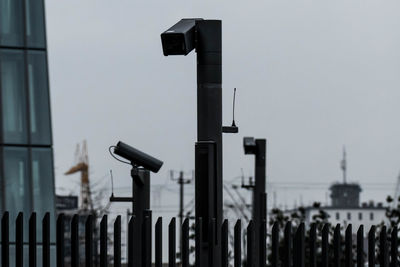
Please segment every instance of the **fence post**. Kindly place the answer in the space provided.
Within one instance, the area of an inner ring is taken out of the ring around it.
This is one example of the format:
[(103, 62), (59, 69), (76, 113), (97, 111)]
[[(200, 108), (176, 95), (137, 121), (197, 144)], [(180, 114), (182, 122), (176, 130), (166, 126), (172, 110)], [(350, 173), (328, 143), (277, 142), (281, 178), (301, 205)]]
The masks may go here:
[(15, 246), (16, 252), (15, 254), (16, 258), (16, 267), (22, 267), (23, 265), (23, 241), (24, 237), (23, 232), (23, 213), (21, 212), (20, 211), (16, 219), (16, 223), (15, 234), (16, 236), (15, 240), (16, 244)]
[(129, 221), (128, 226), (128, 263), (128, 267), (133, 267), (134, 259), (133, 255), (134, 245), (133, 246), (134, 238), (134, 222), (135, 218), (136, 217), (132, 216)]
[(346, 229), (345, 234), (345, 267), (351, 267), (352, 265), (352, 261), (353, 257), (352, 252), (352, 226), (353, 225), (349, 224)]
[(93, 217), (92, 215), (88, 215), (86, 219), (85, 226), (85, 266), (88, 267), (92, 267), (93, 265)]
[(121, 217), (122, 216), (118, 215), (114, 223), (114, 267), (121, 267)]
[(229, 220), (225, 219), (222, 225), (221, 234), (221, 266), (223, 267), (227, 267), (229, 266), (228, 253), (228, 230), (229, 232), (228, 225), (228, 221)]
[(341, 237), (340, 228), (340, 224), (337, 224), (334, 230), (333, 244), (334, 256), (333, 263), (334, 267), (340, 267), (341, 261)]
[(42, 221), (42, 259), (43, 267), (50, 267), (50, 213), (48, 212), (46, 212), (44, 217)]
[(65, 230), (64, 223), (64, 214), (62, 213), (58, 215), (58, 216), (56, 224), (56, 255), (57, 267), (64, 267), (64, 228)]
[(236, 223), (234, 227), (234, 267), (241, 267), (241, 221), (239, 218)]
[(108, 263), (107, 254), (108, 249), (107, 248), (107, 215), (103, 215), (102, 219), (100, 223), (100, 267), (107, 267)]
[(317, 266), (316, 255), (317, 248), (316, 247), (316, 239), (317, 241), (316, 231), (317, 227), (316, 223), (312, 223), (310, 228), (309, 235), (309, 237), (310, 257), (309, 261), (310, 267), (315, 267)]
[(271, 265), (272, 267), (276, 267), (278, 266), (279, 258), (279, 224), (280, 223), (276, 222), (273, 224), (272, 231), (272, 235), (271, 254)]
[(287, 222), (285, 226), (284, 233), (284, 250), (283, 248), (284, 255), (283, 266), (286, 267), (292, 267), (292, 245), (293, 247), (292, 238), (292, 227), (291, 222)]
[(216, 239), (215, 241), (217, 231), (216, 226), (216, 219), (214, 218), (212, 218), (209, 225), (208, 230), (209, 228), (208, 247), (208, 260), (209, 262), (208, 267), (217, 267), (216, 264), (215, 260), (217, 255), (216, 254), (216, 249), (215, 251), (216, 243)]
[(162, 219), (163, 218), (159, 217), (156, 223), (155, 230), (155, 267), (162, 267)]
[(71, 223), (71, 265), (72, 267), (76, 267), (79, 266), (79, 228), (78, 230), (79, 223), (79, 219), (78, 215), (75, 214), (72, 218)]
[(304, 267), (305, 265), (305, 227), (304, 223), (301, 223), (298, 227), (295, 234), (294, 243), (295, 243), (293, 251), (294, 255), (294, 267)]
[(394, 226), (391, 233), (391, 267), (395, 267), (399, 266), (398, 257), (398, 231), (397, 226)]
[(1, 248), (2, 258), (2, 266), (5, 267), (9, 267), (9, 211), (8, 213), (7, 211), (3, 213), (1, 224), (1, 228), (2, 244)]
[(322, 231), (322, 242), (321, 267), (328, 267), (329, 259), (329, 231), (330, 225), (327, 223), (323, 226)]
[(169, 241), (169, 267), (176, 267), (176, 222), (175, 218), (172, 218), (169, 225), (169, 237), (168, 235)]
[(186, 218), (181, 226), (181, 245), (182, 243), (181, 250), (181, 261), (182, 267), (189, 267), (189, 220), (190, 219)]
[(151, 267), (152, 244), (151, 241), (151, 213), (148, 209), (144, 215), (144, 216), (142, 224), (142, 266), (145, 267)]
[(380, 267), (388, 267), (388, 261), (389, 255), (388, 250), (387, 237), (386, 226), (383, 226), (381, 230), (380, 237)]
[(376, 227), (372, 225), (368, 234), (368, 266), (370, 267), (374, 267), (375, 265), (375, 235)]
[(247, 228), (247, 263), (246, 267), (254, 267), (254, 223), (251, 219), (250, 221)]
[(364, 266), (364, 228), (361, 224), (357, 232), (357, 267), (360, 266)]

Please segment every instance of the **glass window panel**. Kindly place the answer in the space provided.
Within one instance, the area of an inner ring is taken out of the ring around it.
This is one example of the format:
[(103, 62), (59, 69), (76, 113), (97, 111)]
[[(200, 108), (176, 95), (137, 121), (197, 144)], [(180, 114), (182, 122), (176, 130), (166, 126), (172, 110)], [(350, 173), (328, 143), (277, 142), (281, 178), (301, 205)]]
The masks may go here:
[(26, 108), (25, 77), (24, 56), (24, 52), (4, 49), (0, 51), (1, 88), (2, 102), (3, 126), (3, 142), (10, 144), (27, 144), (27, 129)]
[(51, 140), (50, 112), (49, 103), (49, 96), (48, 83), (47, 70), (46, 53), (41, 51), (30, 51), (28, 54), (28, 81), (30, 101), (30, 122), (31, 144), (51, 145)]
[(23, 46), (24, 37), (23, 12), (23, 0), (0, 0), (0, 45), (9, 46)]
[(45, 28), (44, 11), (44, 7), (43, 0), (26, 0), (26, 18), (27, 26), (26, 24), (27, 45), (28, 47), (41, 48), (45, 48)]
[[(8, 210), (10, 214), (10, 240), (15, 240), (15, 220), (19, 212), (24, 212), (24, 229), (28, 229), (28, 219), (32, 210), (31, 207), (32, 200), (31, 193), (31, 186), (29, 176), (28, 149), (19, 147), (5, 147), (3, 156), (4, 160), (3, 167), (4, 165), (5, 206), (5, 210)], [(24, 239), (27, 240), (28, 235), (27, 231), (24, 231)]]
[[(51, 216), (51, 225), (54, 226), (55, 225), (55, 203), (54, 182), (53, 171), (52, 150), (49, 148), (32, 148), (32, 172), (33, 194), (33, 201), (34, 205), (33, 210), (37, 212), (37, 219), (41, 222), (46, 212), (50, 212)], [(37, 237), (40, 242), (42, 236), (42, 224), (38, 225)], [(55, 236), (54, 227), (52, 227), (51, 230), (51, 236), (53, 240)]]

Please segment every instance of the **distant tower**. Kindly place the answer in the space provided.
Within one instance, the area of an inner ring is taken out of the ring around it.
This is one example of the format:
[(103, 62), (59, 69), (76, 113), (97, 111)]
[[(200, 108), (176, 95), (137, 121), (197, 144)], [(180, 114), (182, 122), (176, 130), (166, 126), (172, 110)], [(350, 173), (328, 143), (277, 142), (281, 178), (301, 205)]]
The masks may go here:
[(344, 146), (343, 148), (343, 158), (341, 161), (341, 167), (343, 174), (343, 183), (336, 183), (330, 187), (331, 193), (332, 207), (341, 208), (346, 208), (359, 207), (360, 201), (360, 196), (361, 188), (359, 184), (355, 183), (347, 183), (347, 170), (346, 151)]

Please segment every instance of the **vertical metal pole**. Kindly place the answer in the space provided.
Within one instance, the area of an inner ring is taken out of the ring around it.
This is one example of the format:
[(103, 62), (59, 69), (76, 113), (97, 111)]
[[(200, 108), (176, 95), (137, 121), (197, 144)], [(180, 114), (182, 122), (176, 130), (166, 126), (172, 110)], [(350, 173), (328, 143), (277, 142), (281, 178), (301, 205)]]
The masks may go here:
[[(253, 196), (253, 219), (255, 226), (255, 244), (260, 244), (260, 230), (261, 222), (266, 219), (266, 204), (264, 199), (264, 195), (266, 191), (266, 139), (256, 139), (255, 166), (255, 184)], [(255, 246), (254, 250), (255, 256), (254, 261), (256, 266), (259, 266), (259, 258), (260, 250), (259, 246)]]
[(29, 267), (36, 267), (37, 261), (36, 257), (37, 249), (36, 245), (37, 241), (36, 234), (36, 213), (34, 212), (33, 211), (29, 219)]
[(333, 243), (334, 257), (333, 262), (333, 266), (336, 267), (340, 267), (341, 265), (341, 237), (340, 228), (340, 224), (337, 224), (334, 230)]
[(387, 241), (387, 237), (386, 226), (383, 226), (381, 229), (379, 244), (380, 252), (380, 267), (388, 267), (389, 265), (389, 254)]
[(44, 217), (42, 221), (42, 266), (45, 267), (50, 267), (50, 213), (46, 212)]
[(391, 267), (395, 267), (399, 266), (398, 257), (398, 231), (397, 226), (394, 226), (391, 233), (391, 261), (390, 265)]
[[(208, 228), (212, 219), (216, 218), (216, 244), (215, 266), (220, 266), (220, 243), (218, 239), (220, 236), (222, 220), (222, 196), (223, 192), (222, 187), (222, 45), (221, 20), (198, 20), (196, 24), (197, 77), (197, 137), (198, 141), (211, 141), (215, 142), (215, 161), (213, 162), (215, 169), (215, 177), (198, 177), (198, 171), (196, 167), (196, 217), (202, 217), (204, 221), (204, 226)], [(202, 242), (200, 253), (201, 260), (205, 265), (209, 262), (207, 258), (208, 252), (207, 242)], [(208, 188), (206, 192), (200, 192), (199, 188)], [(209, 207), (204, 207), (205, 203), (210, 203)], [(207, 237), (208, 232), (207, 229), (203, 229)], [(203, 201), (205, 197), (210, 199), (207, 201)], [(196, 162), (198, 156), (196, 152)], [(201, 171), (206, 172), (206, 170)]]
[(79, 219), (78, 215), (75, 214), (72, 218), (71, 223), (71, 266), (74, 267), (78, 267), (79, 265)]

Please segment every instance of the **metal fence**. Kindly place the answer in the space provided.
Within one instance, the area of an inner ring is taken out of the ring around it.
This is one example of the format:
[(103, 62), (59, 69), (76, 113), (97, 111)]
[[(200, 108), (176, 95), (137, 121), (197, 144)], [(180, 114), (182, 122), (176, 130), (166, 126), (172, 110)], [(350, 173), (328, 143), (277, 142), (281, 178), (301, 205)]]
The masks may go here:
[[(217, 266), (214, 261), (216, 253), (221, 253), (221, 267), (235, 266), (255, 267), (254, 263), (257, 256), (261, 266), (305, 267), (352, 266), (399, 266), (398, 239), (398, 232), (396, 226), (388, 232), (386, 226), (380, 226), (379, 234), (376, 226), (372, 226), (367, 235), (364, 235), (364, 227), (360, 226), (353, 241), (352, 225), (347, 226), (342, 237), (340, 224), (333, 228), (328, 224), (319, 226), (313, 223), (307, 231), (304, 223), (299, 224), (295, 230), (290, 222), (286, 223), (284, 229), (280, 230), (279, 223), (274, 224), (267, 239), (266, 224), (262, 222), (260, 232), (260, 244), (255, 244), (254, 240), (255, 224), (251, 221), (243, 231), (241, 220), (236, 221), (232, 236), (226, 219), (221, 226), (221, 233), (220, 246), (215, 245), (215, 237), (207, 240), (212, 240), (208, 245), (208, 262), (201, 262), (198, 245), (204, 233), (202, 219), (197, 219), (194, 228), (195, 249), (194, 253), (195, 266)], [(50, 213), (46, 214), (42, 220), (42, 233), (41, 242), (37, 242), (37, 221), (36, 214), (32, 213), (29, 219), (28, 242), (24, 243), (23, 213), (19, 213), (15, 222), (15, 242), (10, 242), (9, 230), (10, 226), (9, 213), (4, 211), (1, 221), (1, 266), (6, 267), (10, 266), (10, 246), (15, 246), (15, 266), (20, 267), (24, 266), (24, 259), (28, 262), (30, 267), (37, 266), (37, 248), (41, 246), (42, 267), (50, 267)], [(127, 267), (138, 267), (163, 266), (163, 222), (161, 217), (156, 220), (154, 232), (154, 263), (152, 259), (152, 216), (145, 216), (139, 232), (133, 230), (137, 225), (133, 216), (128, 222)], [(99, 267), (112, 266), (118, 267), (125, 266), (121, 262), (121, 216), (117, 216), (113, 224), (113, 235), (110, 239), (107, 214), (103, 216), (99, 225), (99, 241), (94, 242), (93, 236), (95, 223), (93, 216), (88, 215), (85, 222), (84, 241), (84, 266), (94, 266), (95, 249), (99, 249)], [(71, 221), (69, 239), (65, 240), (65, 216), (62, 214), (57, 217), (56, 228), (56, 257), (57, 267), (66, 267), (65, 243), (70, 241), (71, 252), (69, 266), (80, 266), (80, 255), (79, 216), (74, 214)], [(191, 231), (192, 226), (187, 218), (179, 229), (181, 233), (181, 251), (177, 260), (176, 221), (174, 217), (168, 224), (168, 267), (178, 266), (189, 267)], [(208, 225), (208, 237), (214, 237), (216, 230), (215, 219)], [(141, 248), (141, 263), (133, 256), (138, 254), (133, 250), (139, 244)], [(24, 244), (29, 246), (28, 259), (24, 258), (23, 248)], [(246, 247), (242, 249), (243, 233), (245, 233)], [(255, 255), (254, 251), (255, 246), (259, 246), (260, 255)], [(222, 250), (216, 252), (217, 247)]]

